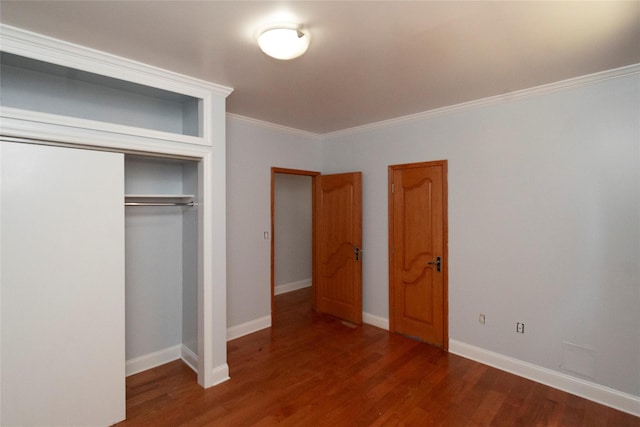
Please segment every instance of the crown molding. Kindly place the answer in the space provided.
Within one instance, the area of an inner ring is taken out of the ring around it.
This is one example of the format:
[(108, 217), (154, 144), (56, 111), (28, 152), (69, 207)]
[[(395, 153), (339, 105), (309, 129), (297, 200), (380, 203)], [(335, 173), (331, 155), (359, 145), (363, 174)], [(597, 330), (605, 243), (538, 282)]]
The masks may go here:
[(68, 66), (90, 72), (169, 90), (171, 89), (194, 96), (200, 96), (203, 89), (226, 97), (232, 92), (232, 88), (177, 73), (139, 62), (57, 39), (15, 27), (0, 23), (0, 38), (2, 42), (0, 50), (11, 53), (59, 65)]
[(462, 112), (488, 106), (492, 106), (535, 96), (549, 94), (570, 89), (577, 87), (636, 74), (640, 74), (640, 63), (564, 80), (552, 83), (516, 91), (462, 103), (426, 111), (414, 114), (331, 132), (325, 133), (320, 135), (322, 139), (348, 135), (417, 121), (454, 113)]
[(300, 136), (311, 138), (315, 140), (319, 140), (323, 135), (311, 132), (293, 128), (264, 121), (232, 113), (227, 112), (226, 115), (228, 119), (232, 119), (256, 126), (290, 134)]

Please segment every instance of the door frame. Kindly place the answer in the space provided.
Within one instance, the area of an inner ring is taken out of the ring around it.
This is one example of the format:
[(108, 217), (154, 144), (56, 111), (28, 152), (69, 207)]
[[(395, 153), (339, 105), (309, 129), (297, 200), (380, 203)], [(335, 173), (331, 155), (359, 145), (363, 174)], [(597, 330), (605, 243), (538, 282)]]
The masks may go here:
[(312, 306), (315, 310), (316, 305), (315, 280), (315, 223), (316, 219), (315, 212), (315, 200), (316, 178), (322, 172), (275, 167), (271, 167), (271, 205), (270, 209), (271, 225), (270, 231), (271, 235), (271, 246), (270, 267), (271, 323), (274, 326), (275, 304), (275, 229), (274, 223), (275, 215), (275, 174), (285, 174), (303, 176), (310, 176), (312, 181), (311, 195), (312, 227), (311, 243), (312, 245)]
[(443, 350), (448, 351), (449, 338), (448, 331), (448, 261), (448, 160), (438, 160), (436, 161), (419, 162), (413, 163), (392, 165), (388, 165), (388, 220), (389, 234), (388, 243), (389, 295), (389, 328), (390, 332), (396, 332), (395, 317), (395, 284), (395, 272), (393, 268), (393, 261), (395, 241), (394, 234), (394, 201), (392, 188), (394, 171), (398, 170), (418, 167), (439, 166), (443, 166), (443, 252), (442, 256), (443, 292)]

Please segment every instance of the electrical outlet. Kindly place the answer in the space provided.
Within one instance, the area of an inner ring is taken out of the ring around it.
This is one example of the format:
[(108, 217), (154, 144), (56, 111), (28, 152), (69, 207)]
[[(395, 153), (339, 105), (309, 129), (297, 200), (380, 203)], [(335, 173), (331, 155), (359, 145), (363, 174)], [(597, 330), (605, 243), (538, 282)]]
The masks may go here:
[(524, 323), (518, 322), (516, 326), (516, 332), (524, 335), (525, 327)]
[(479, 316), (479, 323), (484, 325), (485, 323), (485, 314), (482, 314), (482, 312)]

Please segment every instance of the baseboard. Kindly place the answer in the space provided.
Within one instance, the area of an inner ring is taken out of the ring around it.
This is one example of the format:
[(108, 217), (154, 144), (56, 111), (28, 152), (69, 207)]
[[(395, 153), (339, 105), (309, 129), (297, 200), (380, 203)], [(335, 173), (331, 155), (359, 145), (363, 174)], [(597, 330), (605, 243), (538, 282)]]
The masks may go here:
[(305, 288), (312, 286), (312, 279), (308, 278), (300, 281), (283, 284), (275, 286), (274, 291), (274, 295), (278, 295), (289, 292)]
[(578, 378), (574, 377), (500, 354), (478, 347), (454, 340), (449, 340), (449, 352), (514, 374), (549, 386), (596, 402), (636, 416), (640, 416), (640, 397), (632, 395)]
[(228, 366), (226, 363), (216, 367), (212, 369), (211, 373), (212, 381), (210, 387), (217, 385), (230, 379)]
[(126, 361), (126, 377), (164, 364), (181, 358), (182, 345), (178, 345), (131, 359)]
[(271, 316), (269, 315), (238, 325), (231, 327), (227, 329), (227, 341), (229, 341), (260, 330), (271, 327)]
[(362, 317), (363, 323), (365, 323), (385, 330), (389, 330), (389, 319), (363, 312)]
[(196, 353), (195, 353), (184, 344), (181, 347), (181, 358), (194, 372), (198, 373), (198, 357)]

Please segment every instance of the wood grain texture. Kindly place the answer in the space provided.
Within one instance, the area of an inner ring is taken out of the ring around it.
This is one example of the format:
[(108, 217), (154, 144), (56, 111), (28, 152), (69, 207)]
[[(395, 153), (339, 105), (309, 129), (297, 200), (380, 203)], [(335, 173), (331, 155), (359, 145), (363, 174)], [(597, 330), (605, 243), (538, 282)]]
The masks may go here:
[(127, 378), (127, 420), (121, 426), (476, 426), (640, 426), (640, 419), (604, 406), (446, 352), (436, 348), (368, 325), (354, 326), (331, 317), (313, 312), (311, 308), (311, 290), (307, 288), (277, 296), (274, 327), (228, 342), (228, 352), (231, 380), (208, 390), (198, 387), (194, 373), (179, 360)]
[(314, 283), (317, 310), (346, 320), (358, 324), (362, 323), (362, 257), (354, 253), (355, 247), (362, 248), (362, 172), (321, 175), (316, 177), (315, 210), (315, 260), (316, 265)]
[[(447, 302), (448, 291), (447, 268), (448, 263), (447, 248), (447, 160), (389, 166), (389, 256), (390, 330), (407, 336), (416, 338), (446, 350), (448, 345)], [(441, 261), (441, 268), (436, 268), (433, 264), (438, 257)]]

